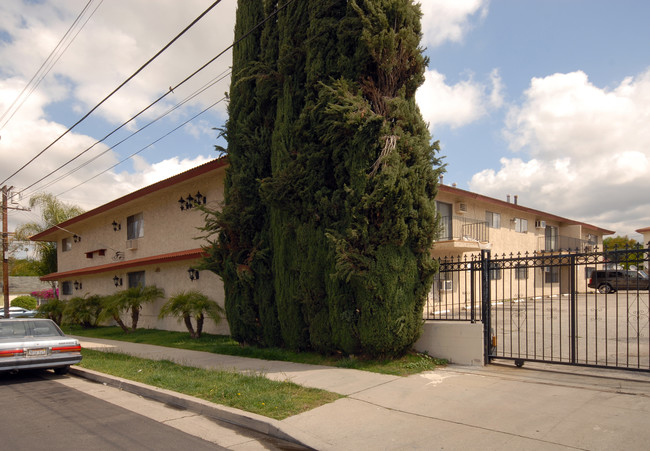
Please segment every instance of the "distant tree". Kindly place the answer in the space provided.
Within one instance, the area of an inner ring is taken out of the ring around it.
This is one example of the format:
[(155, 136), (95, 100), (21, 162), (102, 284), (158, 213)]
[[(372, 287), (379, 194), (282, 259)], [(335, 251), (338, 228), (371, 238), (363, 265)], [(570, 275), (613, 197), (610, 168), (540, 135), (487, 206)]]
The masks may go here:
[[(162, 307), (158, 318), (163, 318), (171, 315), (179, 318), (179, 321), (183, 320), (191, 338), (196, 339), (200, 338), (203, 330), (205, 317), (211, 318), (217, 324), (221, 321), (224, 309), (206, 295), (196, 290), (180, 292), (171, 297)], [(196, 320), (196, 328), (193, 327), (192, 318)]]
[(603, 241), (603, 249), (605, 257), (608, 261), (629, 270), (631, 266), (638, 268), (643, 268), (644, 264), (644, 253), (635, 251), (638, 249), (642, 249), (643, 245), (637, 241), (626, 236), (606, 237)]
[[(15, 231), (14, 240), (29, 241), (30, 237), (46, 230), (75, 216), (82, 214), (84, 210), (77, 206), (64, 203), (51, 194), (47, 193), (40, 193), (30, 198), (29, 204), (31, 208), (39, 208), (41, 215), (41, 222), (28, 222), (17, 227)], [(38, 275), (46, 275), (57, 271), (57, 258), (56, 243), (39, 241), (34, 243), (35, 248), (39, 259), (39, 264), (37, 265)]]
[[(99, 316), (99, 321), (101, 321), (113, 319), (127, 333), (137, 329), (140, 312), (144, 304), (152, 302), (164, 296), (164, 291), (156, 286), (148, 286), (144, 287), (140, 285), (139, 286), (126, 289), (109, 296), (103, 297), (101, 302), (102, 310)], [(124, 322), (123, 317), (125, 314), (130, 315), (131, 321), (130, 327)]]
[(20, 259), (10, 258), (9, 260), (10, 276), (37, 276), (42, 275), (40, 272), (41, 265), (38, 260), (30, 259)]

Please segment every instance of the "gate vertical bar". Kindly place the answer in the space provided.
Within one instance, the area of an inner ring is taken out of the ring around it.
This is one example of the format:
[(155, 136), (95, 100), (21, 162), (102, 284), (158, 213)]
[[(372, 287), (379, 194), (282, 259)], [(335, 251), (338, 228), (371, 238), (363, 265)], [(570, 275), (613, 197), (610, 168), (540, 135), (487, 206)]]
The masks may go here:
[(475, 279), (476, 269), (476, 263), (474, 260), (471, 264), (470, 279), (470, 293), (471, 291), (470, 300), (471, 304), (470, 307), (470, 320), (472, 324), (476, 322), (475, 315), (476, 291), (476, 283)]
[(489, 272), (490, 270), (490, 250), (481, 250), (481, 300), (482, 318), (484, 330), (484, 364), (489, 364), (490, 362), (491, 347), (492, 343), (491, 338), (491, 298)]
[(576, 304), (577, 300), (576, 291), (576, 259), (575, 255), (571, 255), (569, 269), (570, 273), (569, 277), (570, 319), (570, 361), (575, 364), (577, 355), (576, 347), (577, 343), (577, 331)]

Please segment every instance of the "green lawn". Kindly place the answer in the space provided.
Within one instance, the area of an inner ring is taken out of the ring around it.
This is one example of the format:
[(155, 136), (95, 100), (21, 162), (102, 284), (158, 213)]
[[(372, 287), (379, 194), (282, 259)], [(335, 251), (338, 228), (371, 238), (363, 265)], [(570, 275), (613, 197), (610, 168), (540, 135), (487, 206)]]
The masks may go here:
[(88, 329), (72, 326), (62, 328), (68, 334), (96, 338), (100, 338), (150, 344), (185, 349), (202, 351), (228, 355), (241, 356), (269, 360), (274, 360), (330, 366), (363, 370), (386, 374), (404, 376), (434, 369), (438, 366), (447, 364), (445, 360), (433, 358), (424, 354), (410, 353), (399, 359), (373, 360), (339, 356), (323, 356), (317, 353), (309, 352), (295, 352), (278, 348), (259, 348), (251, 346), (242, 346), (227, 336), (205, 334), (199, 339), (191, 339), (188, 332), (178, 332), (150, 329), (140, 329), (126, 334), (118, 327), (101, 327)]
[(156, 361), (119, 354), (82, 349), (83, 359), (77, 366), (189, 395), (212, 402), (236, 408), (280, 420), (334, 401), (343, 396), (318, 389), (306, 388), (290, 382), (273, 382), (262, 375), (244, 375), (236, 372), (208, 370), (184, 366), (167, 361)]

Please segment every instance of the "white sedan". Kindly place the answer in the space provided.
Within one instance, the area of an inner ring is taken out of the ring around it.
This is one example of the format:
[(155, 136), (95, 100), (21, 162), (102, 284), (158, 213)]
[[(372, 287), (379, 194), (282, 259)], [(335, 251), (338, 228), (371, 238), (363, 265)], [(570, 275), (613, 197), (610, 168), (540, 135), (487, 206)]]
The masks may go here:
[(46, 319), (27, 318), (23, 319), (0, 319), (0, 371), (15, 371), (25, 369), (53, 369), (56, 374), (67, 374), (70, 365), (78, 363), (82, 360), (81, 347), (78, 340), (66, 336), (53, 321)]

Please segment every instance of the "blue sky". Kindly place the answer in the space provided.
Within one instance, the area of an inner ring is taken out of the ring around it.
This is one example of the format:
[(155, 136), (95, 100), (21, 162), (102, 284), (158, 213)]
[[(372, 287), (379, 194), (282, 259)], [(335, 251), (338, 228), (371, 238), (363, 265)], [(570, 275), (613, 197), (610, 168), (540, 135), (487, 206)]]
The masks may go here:
[[(644, 1), (560, 0), (423, 0), (423, 46), (430, 61), (425, 85), (418, 91), (417, 101), (435, 139), (440, 140), (447, 167), (444, 182), (500, 199), (517, 194), (522, 205), (587, 222), (639, 239), (634, 229), (650, 226), (650, 65), (650, 3)], [(92, 0), (82, 21), (89, 20), (68, 48), (9, 122), (0, 119), (0, 180), (8, 176), (55, 139), (211, 4), (212, 0)], [(221, 98), (228, 89), (229, 52), (196, 77), (175, 91), (150, 112), (90, 151), (65, 170), (25, 191), (26, 195), (42, 189), (86, 208), (93, 208), (126, 193), (215, 158), (216, 130), (225, 122), (225, 101), (149, 148), (143, 148)], [(231, 43), (236, 0), (224, 0), (209, 15), (81, 125), (8, 182), (22, 190), (97, 141), (184, 78)], [(4, 114), (83, 9), (88, 0), (44, 1), (3, 0), (0, 4), (0, 115)], [(225, 76), (224, 80), (111, 151), (109, 147), (181, 101), (202, 84)], [(51, 185), (54, 178), (103, 152), (103, 156)], [(12, 214), (12, 225), (34, 219), (34, 213)], [(139, 150), (138, 156), (103, 173), (111, 166)], [(93, 176), (93, 181), (73, 188)]]

